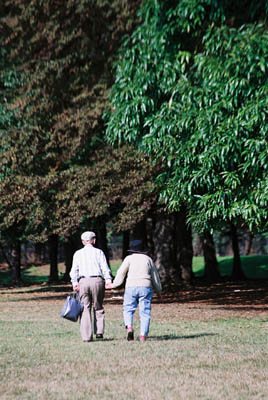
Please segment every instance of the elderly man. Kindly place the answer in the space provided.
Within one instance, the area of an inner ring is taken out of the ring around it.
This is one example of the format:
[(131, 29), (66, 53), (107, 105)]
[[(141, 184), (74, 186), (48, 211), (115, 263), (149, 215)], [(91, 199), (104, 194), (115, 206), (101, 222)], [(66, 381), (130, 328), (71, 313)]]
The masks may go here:
[(102, 250), (94, 247), (96, 240), (96, 236), (94, 232), (87, 231), (80, 236), (84, 247), (74, 253), (72, 268), (70, 272), (70, 276), (74, 291), (80, 291), (80, 299), (84, 304), (84, 309), (82, 313), (80, 324), (80, 331), (83, 342), (89, 342), (93, 340), (93, 336), (91, 310), (92, 306), (94, 311), (94, 331), (97, 339), (102, 339), (104, 331), (104, 315), (103, 302), (105, 291), (105, 283), (109, 285), (112, 281), (111, 272), (106, 260), (106, 258)]

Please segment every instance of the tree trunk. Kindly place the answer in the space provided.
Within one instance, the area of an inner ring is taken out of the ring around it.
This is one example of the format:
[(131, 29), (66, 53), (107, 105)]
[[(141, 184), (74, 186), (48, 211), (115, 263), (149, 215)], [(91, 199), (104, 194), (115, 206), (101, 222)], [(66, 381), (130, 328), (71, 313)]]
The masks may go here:
[(146, 225), (147, 243), (148, 255), (153, 258), (154, 252), (155, 252), (154, 245), (154, 239), (155, 223), (155, 219), (151, 217), (147, 217), (146, 221)]
[(180, 272), (179, 267), (176, 262), (176, 253), (175, 232), (175, 214), (162, 213), (157, 216), (155, 222), (155, 226), (153, 238), (154, 244), (154, 259), (157, 270), (158, 269), (160, 277), (164, 290), (168, 289), (177, 288), (180, 281)]
[(192, 267), (193, 254), (192, 237), (191, 227), (187, 225), (186, 220), (186, 210), (184, 207), (180, 212), (175, 214), (176, 220), (176, 235), (175, 233), (176, 240), (176, 257), (180, 272), (181, 280), (186, 283), (191, 284), (194, 276), (193, 274)]
[(146, 219), (144, 219), (138, 223), (134, 228), (131, 235), (132, 240), (134, 240), (138, 239), (143, 241), (145, 248), (147, 245), (147, 234), (146, 223)]
[(246, 240), (245, 247), (245, 254), (246, 256), (250, 254), (251, 252), (253, 242), (254, 234), (250, 232), (249, 232), (248, 236)]
[(65, 268), (65, 272), (62, 280), (66, 282), (70, 281), (70, 274), (69, 276), (72, 266), (73, 257), (75, 250), (76, 252), (76, 247), (73, 238), (69, 238), (66, 242), (65, 240), (63, 247), (64, 247), (64, 254)]
[(123, 237), (122, 254), (122, 259), (124, 259), (127, 255), (131, 254), (128, 252), (130, 239), (130, 235), (129, 231), (124, 231), (123, 233)]
[(210, 282), (215, 282), (220, 280), (219, 266), (218, 263), (216, 255), (216, 251), (214, 243), (213, 237), (207, 230), (202, 236), (202, 241), (203, 251), (205, 263), (205, 278)]
[(8, 266), (11, 270), (11, 268), (10, 260), (7, 254), (7, 252), (2, 244), (0, 242), (0, 248), (3, 258), (8, 265)]
[(8, 263), (11, 269), (11, 276), (12, 284), (16, 285), (20, 285), (22, 281), (21, 278), (21, 246), (20, 242), (17, 240), (9, 245), (11, 245), (11, 246), (9, 258), (8, 255), (9, 261)]
[(194, 249), (193, 256), (195, 257), (199, 256), (203, 256), (204, 255), (203, 250), (203, 240), (202, 235), (200, 235), (198, 234), (196, 238), (195, 242), (193, 246), (193, 251)]
[(242, 267), (239, 249), (239, 245), (237, 231), (235, 225), (231, 224), (231, 237), (232, 241), (233, 257), (233, 268), (231, 277), (235, 280), (245, 280), (246, 278), (242, 269)]
[(12, 284), (17, 285), (21, 284), (21, 246), (19, 241), (9, 241), (7, 245), (7, 250), (1, 245), (0, 244), (0, 248), (4, 258), (8, 265), (10, 269), (11, 273), (11, 278)]
[(35, 264), (37, 265), (41, 265), (42, 263), (42, 254), (43, 244), (41, 243), (35, 243), (34, 248), (35, 246)]
[(105, 254), (108, 265), (110, 266), (109, 257), (109, 252), (107, 239), (107, 235), (106, 222), (104, 218), (99, 218), (98, 223), (98, 228), (96, 232), (97, 238), (96, 243), (96, 247), (100, 248), (104, 253)]
[(58, 282), (58, 235), (54, 234), (51, 234), (48, 239), (49, 249), (50, 269), (50, 273), (49, 282)]

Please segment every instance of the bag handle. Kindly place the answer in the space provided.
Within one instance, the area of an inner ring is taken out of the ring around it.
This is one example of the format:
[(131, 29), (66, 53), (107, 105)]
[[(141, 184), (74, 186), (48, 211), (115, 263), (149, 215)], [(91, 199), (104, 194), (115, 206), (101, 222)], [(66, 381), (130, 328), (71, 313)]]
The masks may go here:
[(79, 291), (73, 291), (71, 294), (72, 297), (79, 300), (80, 294), (79, 296)]

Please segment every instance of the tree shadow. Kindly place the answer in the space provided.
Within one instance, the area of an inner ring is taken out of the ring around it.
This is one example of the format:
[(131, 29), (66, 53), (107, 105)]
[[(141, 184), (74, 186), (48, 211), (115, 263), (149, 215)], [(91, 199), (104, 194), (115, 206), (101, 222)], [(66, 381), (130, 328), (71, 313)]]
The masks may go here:
[(236, 307), (224, 306), (220, 307), (212, 307), (206, 308), (213, 311), (225, 310), (230, 311), (251, 311), (264, 312), (268, 312), (268, 307), (262, 306), (264, 307), (258, 307), (250, 306), (246, 307), (240, 306), (239, 305)]
[[(64, 284), (65, 285), (53, 285), (45, 284), (44, 286), (40, 287), (39, 285), (37, 288), (35, 284), (30, 284), (32, 285), (27, 285), (21, 286), (25, 289), (17, 290), (18, 289), (16, 288), (12, 288), (8, 290), (6, 288), (2, 290), (1, 289), (1, 294), (11, 294), (9, 293), (18, 294), (32, 294), (37, 293), (56, 292), (54, 293), (61, 292), (72, 292), (72, 287), (73, 286)], [(13, 289), (17, 289), (11, 292), (9, 291)]]
[(30, 297), (32, 298), (26, 297), (16, 298), (12, 298), (7, 301), (11, 302), (21, 302), (42, 301), (64, 300), (66, 300), (66, 298), (67, 294), (63, 294), (61, 295), (52, 295), (46, 296)]
[(152, 340), (176, 340), (191, 339), (200, 338), (206, 336), (215, 336), (219, 334), (213, 333), (200, 333), (202, 334), (184, 335), (178, 335), (180, 336), (174, 335), (164, 335), (158, 336), (160, 335), (154, 336), (156, 335), (151, 335), (148, 337)]
[(249, 280), (237, 282), (229, 281), (225, 281), (212, 284), (208, 284), (206, 281), (196, 280), (192, 286), (181, 286), (178, 291), (164, 293), (161, 300), (154, 296), (153, 303), (171, 304), (172, 303), (185, 304), (189, 303), (194, 304), (194, 303), (215, 305), (234, 305), (249, 306), (263, 305), (267, 304), (268, 298), (268, 280)]
[[(210, 310), (229, 310), (262, 311), (267, 312), (268, 294), (268, 280), (249, 280), (237, 282), (230, 281), (226, 281), (210, 284), (201, 280), (196, 280), (192, 286), (182, 286), (176, 291), (168, 291), (162, 295), (161, 300), (154, 294), (152, 303), (161, 305), (174, 304), (190, 304), (191, 308), (206, 305), (206, 307), (215, 307)], [(43, 301), (64, 300), (68, 294), (72, 292), (72, 285), (65, 282), (60, 282), (56, 284), (48, 283), (41, 285), (29, 285), (19, 288), (6, 288), (1, 289), (1, 294), (12, 295), (7, 301)], [(123, 301), (124, 289), (105, 292), (104, 304), (117, 305), (122, 305)]]

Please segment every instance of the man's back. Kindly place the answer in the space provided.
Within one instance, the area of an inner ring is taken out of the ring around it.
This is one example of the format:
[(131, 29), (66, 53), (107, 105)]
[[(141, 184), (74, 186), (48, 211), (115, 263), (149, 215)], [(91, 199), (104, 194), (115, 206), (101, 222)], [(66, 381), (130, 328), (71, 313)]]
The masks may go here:
[(73, 258), (73, 262), (72, 269), (70, 273), (71, 278), (72, 282), (76, 282), (80, 276), (86, 276), (84, 277), (92, 276), (104, 276), (105, 280), (111, 280), (111, 272), (106, 260), (106, 258), (102, 250), (97, 248), (90, 244), (86, 244), (82, 249), (76, 251)]

